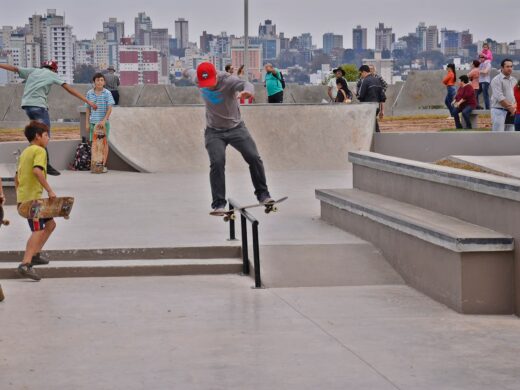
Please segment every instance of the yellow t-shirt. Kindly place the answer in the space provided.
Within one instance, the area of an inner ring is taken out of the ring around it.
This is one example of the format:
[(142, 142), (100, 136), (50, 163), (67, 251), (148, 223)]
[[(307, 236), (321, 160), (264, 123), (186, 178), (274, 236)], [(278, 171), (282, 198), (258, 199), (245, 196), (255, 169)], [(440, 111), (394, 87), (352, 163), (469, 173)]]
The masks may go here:
[(41, 167), (46, 178), (47, 174), (47, 154), (45, 149), (36, 145), (31, 145), (24, 150), (20, 156), (17, 169), (18, 182), (17, 195), (17, 202), (19, 203), (42, 198), (43, 187), (38, 180), (36, 176), (33, 172), (34, 167)]

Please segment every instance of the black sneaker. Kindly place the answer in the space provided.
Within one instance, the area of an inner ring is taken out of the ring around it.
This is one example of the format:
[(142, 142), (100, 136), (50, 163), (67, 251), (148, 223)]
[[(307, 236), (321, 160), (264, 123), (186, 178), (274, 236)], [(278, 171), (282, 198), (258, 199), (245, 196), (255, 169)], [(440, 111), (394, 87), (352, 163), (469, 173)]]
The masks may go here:
[(34, 256), (33, 256), (31, 261), (31, 265), (45, 265), (49, 264), (50, 260), (50, 259), (40, 253), (39, 253)]
[(53, 176), (57, 176), (61, 175), (61, 173), (50, 165), (48, 165), (47, 170), (47, 174)]
[(40, 281), (41, 277), (36, 273), (31, 265), (24, 264), (20, 264), (18, 267), (18, 273), (23, 277), (31, 279), (36, 281)]

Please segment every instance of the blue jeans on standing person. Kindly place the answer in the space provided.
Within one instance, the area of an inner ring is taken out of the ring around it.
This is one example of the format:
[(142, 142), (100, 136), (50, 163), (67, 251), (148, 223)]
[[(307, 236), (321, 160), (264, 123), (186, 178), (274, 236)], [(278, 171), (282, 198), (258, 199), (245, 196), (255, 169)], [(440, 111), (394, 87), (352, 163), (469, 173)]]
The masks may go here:
[(520, 131), (520, 114), (516, 114), (515, 117), (515, 123), (514, 121), (515, 127), (515, 131)]
[(32, 106), (23, 106), (25, 107), (21, 107), (25, 110), (27, 117), (28, 115), (29, 119), (38, 121), (44, 123), (49, 129), (49, 139), (51, 135), (50, 131), (51, 127), (50, 117), (47, 108)]
[(461, 113), (463, 117), (464, 121), (466, 125), (465, 129), (472, 129), (472, 127), (470, 119), (470, 115), (473, 110), (474, 109), (470, 106), (465, 106), (462, 110), (454, 109), (454, 117), (457, 130), (458, 129), (462, 129), (463, 127), (460, 121), (459, 113)]
[(477, 104), (479, 104), (479, 98), (480, 94), (483, 94), (484, 104), (486, 110), (489, 110), (490, 108), (489, 88), (490, 83), (488, 82), (483, 82), (479, 83), (480, 88), (477, 97)]
[(450, 113), (450, 116), (454, 116), (456, 114), (456, 110), (453, 108), (452, 103), (454, 99), (456, 94), (456, 90), (455, 86), (447, 86), (447, 94), (445, 100), (445, 104), (448, 109)]

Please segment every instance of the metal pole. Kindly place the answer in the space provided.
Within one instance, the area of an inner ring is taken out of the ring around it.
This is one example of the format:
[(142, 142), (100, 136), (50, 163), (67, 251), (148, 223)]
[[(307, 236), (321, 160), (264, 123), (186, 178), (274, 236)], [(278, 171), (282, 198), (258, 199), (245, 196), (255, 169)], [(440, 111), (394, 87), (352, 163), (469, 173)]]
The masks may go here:
[[(230, 234), (229, 241), (234, 241), (236, 240), (235, 229), (235, 220), (233, 219), (232, 218), (229, 222), (229, 228)], [(234, 207), (230, 202), (229, 206), (229, 210), (232, 211), (234, 210)], [(233, 217), (232, 215), (229, 217)]]
[(247, 226), (247, 222), (246, 218), (242, 215), (241, 216), (241, 224), (242, 246), (243, 268), (243, 273), (244, 275), (248, 275), (250, 274), (250, 270), (248, 254), (248, 247)]
[(249, 81), (249, 59), (248, 55), (249, 51), (249, 26), (248, 28), (249, 23), (248, 0), (244, 0), (244, 68), (245, 72), (244, 73), (246, 81)]
[(261, 278), (260, 263), (259, 247), (258, 228), (258, 222), (255, 222), (251, 225), (253, 225), (253, 242), (254, 260), (255, 282), (255, 288), (262, 288)]

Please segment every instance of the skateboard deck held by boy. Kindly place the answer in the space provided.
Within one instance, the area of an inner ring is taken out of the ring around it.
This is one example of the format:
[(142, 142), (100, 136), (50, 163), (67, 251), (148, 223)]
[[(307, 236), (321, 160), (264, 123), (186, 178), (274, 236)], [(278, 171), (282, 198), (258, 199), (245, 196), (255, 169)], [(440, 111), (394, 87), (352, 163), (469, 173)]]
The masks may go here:
[(245, 210), (260, 207), (265, 207), (265, 213), (268, 214), (278, 211), (277, 204), (281, 203), (288, 199), (288, 197), (284, 197), (279, 199), (272, 202), (266, 204), (262, 203), (258, 203), (237, 208), (220, 213), (215, 213), (211, 212), (210, 215), (215, 216), (219, 216), (223, 217), (224, 221), (228, 222), (231, 220), (235, 220), (236, 218), (235, 212), (240, 212), (238, 211)]
[(92, 144), (91, 155), (91, 172), (96, 174), (103, 173), (103, 163), (105, 146), (107, 141), (106, 136), (106, 131), (104, 126), (96, 125), (94, 130)]
[(7, 226), (11, 223), (7, 220), (4, 220), (4, 213), (3, 208), (0, 204), (0, 228), (3, 225)]
[(19, 215), (27, 219), (36, 219), (62, 217), (68, 219), (74, 203), (74, 197), (58, 197), (53, 199), (49, 199), (47, 198), (24, 202), (18, 208)]

